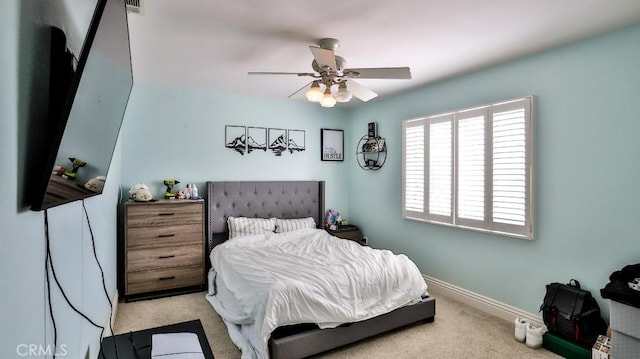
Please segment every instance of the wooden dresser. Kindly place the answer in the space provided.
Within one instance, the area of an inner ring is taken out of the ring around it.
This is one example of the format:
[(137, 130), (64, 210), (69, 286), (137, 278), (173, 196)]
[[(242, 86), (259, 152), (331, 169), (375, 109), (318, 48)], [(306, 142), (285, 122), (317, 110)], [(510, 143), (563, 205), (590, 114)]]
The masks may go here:
[(124, 251), (124, 272), (125, 300), (144, 294), (148, 297), (165, 294), (169, 291), (198, 286), (200, 290), (204, 287), (205, 271), (204, 210), (204, 200), (161, 200), (153, 202), (126, 202), (124, 209), (124, 226), (125, 230)]

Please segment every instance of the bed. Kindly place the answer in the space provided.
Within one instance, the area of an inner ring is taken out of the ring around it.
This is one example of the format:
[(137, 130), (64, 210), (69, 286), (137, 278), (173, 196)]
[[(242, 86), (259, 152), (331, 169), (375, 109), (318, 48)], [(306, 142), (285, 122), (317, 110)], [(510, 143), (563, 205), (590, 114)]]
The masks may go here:
[[(380, 275), (386, 275), (397, 265), (399, 271), (411, 270), (416, 265), (404, 263), (408, 258), (369, 248), (348, 240), (338, 239), (319, 229), (304, 228), (282, 233), (267, 233), (236, 237), (228, 242), (228, 218), (282, 218), (281, 223), (288, 223), (290, 219), (311, 218), (318, 227), (322, 227), (324, 212), (324, 181), (269, 181), (265, 182), (207, 182), (207, 238), (212, 266), (208, 276), (209, 287), (207, 298), (226, 324), (231, 338), (243, 353), (243, 358), (303, 358), (416, 322), (433, 322), (435, 314), (435, 299), (426, 295), (426, 286), (417, 271), (421, 283), (415, 282), (416, 273), (395, 275), (411, 277), (414, 281), (394, 281), (389, 293), (380, 296), (363, 294), (356, 289), (350, 289), (360, 298), (375, 298), (375, 300), (360, 300), (366, 304), (352, 310), (346, 308), (353, 300), (348, 293), (329, 309), (315, 306), (315, 302), (326, 302), (311, 279), (306, 281), (305, 290), (298, 288), (291, 290), (289, 284), (280, 284), (280, 291), (270, 291), (265, 294), (261, 291), (263, 277), (277, 277), (278, 284), (289, 263), (283, 266), (288, 257), (279, 257), (281, 248), (290, 247), (297, 253), (331, 254), (322, 263), (344, 255), (355, 263), (358, 256), (379, 256), (370, 262), (386, 266)], [(291, 271), (302, 277), (315, 278), (316, 272), (311, 272), (313, 265), (308, 264), (303, 268)], [(334, 264), (324, 266), (330, 277), (338, 277), (343, 270), (336, 270)], [(388, 286), (361, 283), (361, 292)], [(245, 266), (256, 265), (261, 266), (276, 265), (268, 270), (249, 270)], [(281, 304), (291, 299), (295, 305), (283, 309)], [(298, 293), (308, 290), (312, 295), (297, 298)], [(311, 310), (297, 306), (303, 302), (310, 305)], [(285, 301), (276, 299), (285, 294), (290, 297)], [(364, 278), (361, 272), (348, 278)], [(317, 317), (315, 321), (308, 318), (310, 311)], [(248, 278), (238, 277), (241, 273), (251, 273)], [(362, 266), (356, 266), (351, 270), (360, 271)], [(254, 308), (246, 303), (259, 303)], [(357, 318), (350, 322), (344, 318)], [(263, 295), (266, 301), (258, 300)], [(255, 289), (255, 296), (249, 291)], [(278, 315), (270, 316), (276, 310)], [(397, 288), (400, 284), (407, 288)]]

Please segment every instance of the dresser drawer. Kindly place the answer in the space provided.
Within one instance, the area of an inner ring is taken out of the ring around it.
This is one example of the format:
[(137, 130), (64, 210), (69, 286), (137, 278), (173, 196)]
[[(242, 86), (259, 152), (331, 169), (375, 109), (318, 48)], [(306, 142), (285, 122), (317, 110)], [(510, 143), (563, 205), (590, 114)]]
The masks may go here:
[(184, 203), (156, 203), (145, 205), (131, 205), (127, 206), (126, 217), (126, 226), (131, 227), (166, 225), (175, 225), (199, 223), (203, 224), (203, 204), (200, 202), (194, 203), (186, 202)]
[(186, 225), (160, 226), (150, 227), (133, 227), (127, 228), (127, 249), (131, 250), (138, 249), (152, 248), (179, 245), (194, 244), (202, 244), (203, 240), (203, 224), (188, 224)]
[(201, 285), (204, 274), (202, 266), (191, 266), (189, 267), (182, 267), (154, 270), (134, 272), (128, 273), (127, 278), (127, 282), (126, 295), (162, 290), (179, 288), (188, 286)]
[(189, 245), (136, 250), (129, 250), (127, 253), (127, 272), (132, 273), (130, 272), (170, 267), (196, 265), (203, 266), (203, 252), (202, 245), (198, 244), (196, 245)]

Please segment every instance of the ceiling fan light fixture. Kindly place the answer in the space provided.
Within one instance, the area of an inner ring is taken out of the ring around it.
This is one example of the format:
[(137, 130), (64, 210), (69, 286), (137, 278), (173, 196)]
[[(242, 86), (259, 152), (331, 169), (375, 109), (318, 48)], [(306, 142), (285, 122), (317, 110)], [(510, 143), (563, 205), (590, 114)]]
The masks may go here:
[(311, 86), (309, 90), (306, 93), (306, 97), (308, 101), (313, 102), (319, 102), (323, 99), (324, 95), (320, 88), (319, 83), (318, 81), (314, 81)]
[[(304, 91), (309, 102), (318, 102), (324, 107), (334, 107), (337, 102), (343, 103), (349, 102), (354, 96), (365, 103), (378, 95), (353, 79), (411, 79), (411, 72), (409, 67), (384, 67), (362, 68), (348, 68), (346, 59), (335, 54), (339, 44), (338, 39), (326, 38), (319, 41), (317, 46), (309, 46), (313, 58), (311, 65), (313, 72), (248, 72), (249, 75), (291, 75), (309, 77), (313, 78), (309, 84), (303, 86), (288, 97), (296, 97)], [(336, 87), (332, 97), (331, 90), (332, 86)]]
[(343, 83), (340, 83), (339, 88), (335, 95), (335, 100), (342, 103), (349, 102), (352, 98), (352, 93), (348, 90), (345, 82), (341, 82)]
[(323, 98), (320, 101), (321, 106), (324, 107), (329, 108), (334, 107), (337, 101), (336, 100), (332, 95), (330, 87), (327, 87), (324, 94)]

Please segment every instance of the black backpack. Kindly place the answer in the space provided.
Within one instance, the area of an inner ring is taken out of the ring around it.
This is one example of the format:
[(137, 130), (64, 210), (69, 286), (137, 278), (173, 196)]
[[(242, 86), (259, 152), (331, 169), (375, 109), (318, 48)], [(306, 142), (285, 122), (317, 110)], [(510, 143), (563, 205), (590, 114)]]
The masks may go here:
[(589, 291), (580, 289), (580, 283), (576, 280), (572, 279), (569, 284), (551, 283), (546, 286), (546, 292), (543, 303), (540, 308), (542, 312), (544, 322), (549, 332), (564, 339), (571, 341), (587, 348), (591, 348), (600, 334), (605, 334), (607, 326), (601, 316), (599, 306)]

